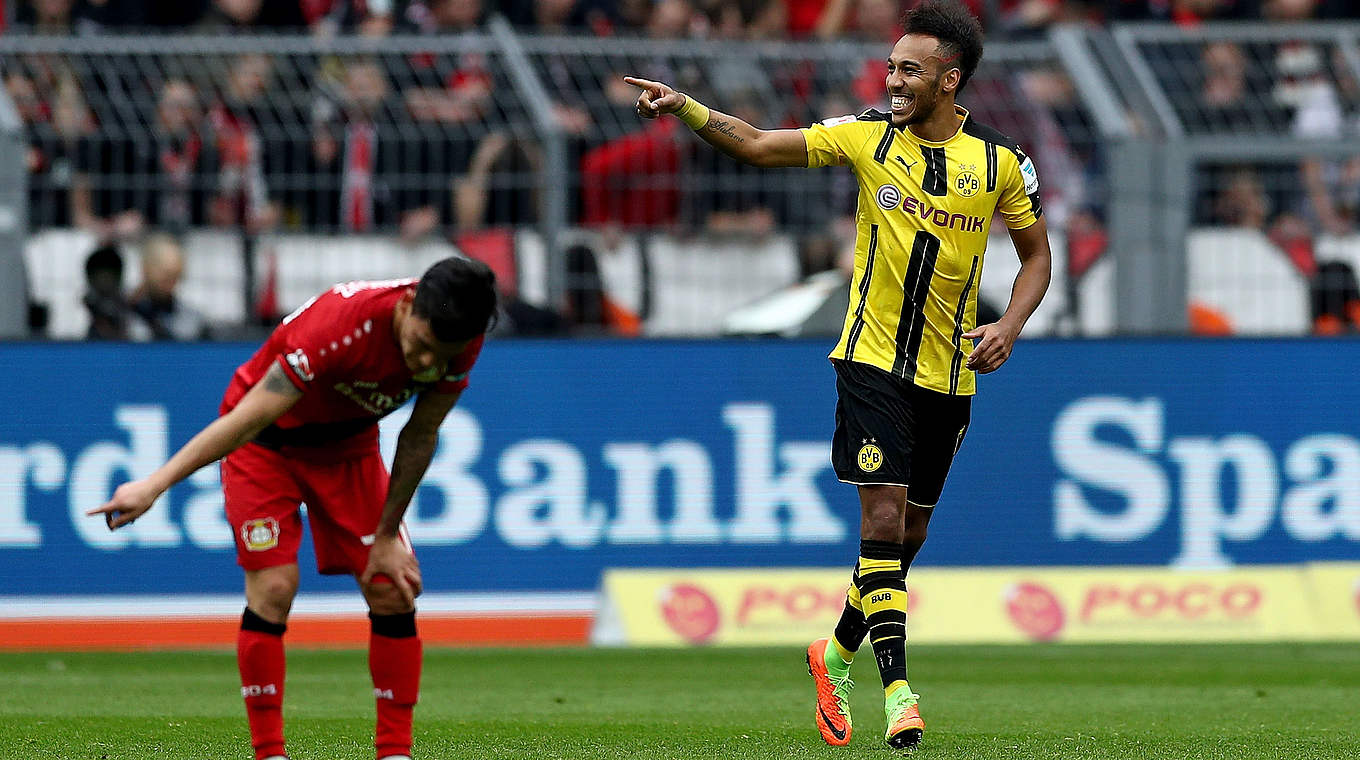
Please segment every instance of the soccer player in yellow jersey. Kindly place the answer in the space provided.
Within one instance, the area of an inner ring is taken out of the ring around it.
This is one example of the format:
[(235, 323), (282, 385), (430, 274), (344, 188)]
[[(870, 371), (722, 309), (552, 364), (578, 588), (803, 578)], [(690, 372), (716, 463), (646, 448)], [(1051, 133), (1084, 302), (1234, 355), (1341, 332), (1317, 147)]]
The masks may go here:
[[(636, 111), (646, 119), (674, 113), (708, 143), (735, 159), (760, 167), (851, 166), (859, 183), (856, 254), (850, 305), (839, 341), (831, 355), (839, 393), (832, 456), (838, 478), (858, 486), (861, 508), (861, 546), (843, 614), (833, 634), (810, 645), (807, 662), (817, 688), (816, 722), (825, 741), (840, 746), (850, 741), (849, 663), (868, 634), (885, 688), (886, 743), (900, 749), (918, 745), (925, 727), (906, 675), (906, 570), (925, 540), (928, 522), (967, 428), (976, 373), (995, 372), (1009, 357), (1018, 334), (1045, 294), (1050, 278), (1050, 252), (1033, 163), (1011, 139), (973, 120), (955, 101), (982, 56), (982, 30), (976, 19), (955, 0), (926, 0), (904, 17), (904, 31), (885, 62), (890, 110), (837, 118), (800, 130), (762, 130), (708, 107), (662, 83), (629, 77), (625, 80), (641, 89)], [(996, 323), (977, 325), (977, 289), (993, 213), (1003, 218), (1022, 261), (1007, 309)]]

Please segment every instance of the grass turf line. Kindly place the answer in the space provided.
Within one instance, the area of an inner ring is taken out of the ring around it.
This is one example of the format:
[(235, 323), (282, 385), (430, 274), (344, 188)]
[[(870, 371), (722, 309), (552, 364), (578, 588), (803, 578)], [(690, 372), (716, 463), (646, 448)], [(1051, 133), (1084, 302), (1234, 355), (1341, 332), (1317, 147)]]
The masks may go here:
[[(926, 760), (1164, 758), (1325, 760), (1360, 757), (1360, 721), (1354, 700), (1360, 689), (1360, 648), (1353, 644), (1291, 645), (942, 647), (910, 646), (911, 686), (921, 694), (927, 739), (914, 756)], [(871, 654), (862, 653), (855, 666), (855, 737), (848, 749), (823, 746), (812, 721), (812, 689), (798, 647), (735, 650), (429, 650), (418, 713), (416, 759), (661, 760), (888, 757), (898, 755), (882, 743), (882, 697)], [(75, 760), (143, 760), (147, 757), (226, 760), (251, 758), (232, 653), (3, 653), (0, 662), (6, 697), (0, 700), (0, 758), (55, 758)], [(293, 760), (371, 760), (372, 699), (363, 652), (290, 651), (285, 710)]]

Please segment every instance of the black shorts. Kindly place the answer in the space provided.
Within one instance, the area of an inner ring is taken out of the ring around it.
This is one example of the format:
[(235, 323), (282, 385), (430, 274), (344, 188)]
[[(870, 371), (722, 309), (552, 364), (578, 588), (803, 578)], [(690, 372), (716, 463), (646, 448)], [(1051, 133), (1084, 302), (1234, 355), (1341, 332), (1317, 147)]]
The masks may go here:
[(832, 464), (839, 480), (858, 485), (894, 485), (907, 487), (907, 501), (918, 506), (933, 507), (938, 501), (953, 459), (960, 447), (970, 421), (971, 395), (950, 395), (918, 387), (914, 383), (873, 366), (857, 362), (832, 360), (837, 376), (838, 399), (832, 449)]

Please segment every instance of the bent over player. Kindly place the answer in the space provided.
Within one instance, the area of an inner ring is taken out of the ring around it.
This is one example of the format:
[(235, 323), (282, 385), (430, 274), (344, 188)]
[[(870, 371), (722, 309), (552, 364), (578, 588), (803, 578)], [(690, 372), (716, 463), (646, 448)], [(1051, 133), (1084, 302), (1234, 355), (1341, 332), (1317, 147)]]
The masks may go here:
[[(217, 418), (147, 478), (121, 485), (108, 502), (87, 514), (103, 514), (111, 530), (133, 523), (167, 489), (220, 457), (227, 518), (234, 531), (238, 562), (245, 571), (245, 603), (236, 652), (256, 760), (285, 760), (282, 708), (285, 666), (282, 636), (299, 581), (297, 557), (302, 528), (299, 506), (305, 501), (320, 573), (354, 575), (370, 610), (369, 665), (377, 703), (376, 756), (385, 760), (410, 760), (413, 709), (419, 690), (422, 650), (416, 629), (414, 599), (421, 591), (421, 573), (402, 524), (403, 515), (434, 454), (440, 424), (464, 390), (496, 306), (495, 278), (485, 264), (453, 257), (436, 263), (418, 279), (340, 284), (314, 298), (283, 320), (261, 348), (234, 373)], [(414, 409), (398, 440), (390, 478), (379, 453), (377, 421), (415, 396)]]
[[(764, 167), (851, 166), (859, 184), (856, 251), (850, 307), (831, 359), (837, 376), (838, 400), (831, 458), (838, 478), (858, 486), (861, 508), (860, 551), (842, 616), (832, 636), (812, 643), (807, 652), (817, 691), (816, 721), (824, 741), (837, 746), (850, 742), (849, 667), (867, 634), (875, 655), (885, 691), (886, 743), (897, 748), (915, 747), (925, 728), (906, 671), (907, 569), (925, 540), (927, 525), (969, 423), (976, 374), (995, 371), (1008, 359), (1017, 336), (1048, 288), (1051, 258), (1033, 163), (1010, 138), (975, 121), (956, 101), (982, 56), (982, 31), (977, 20), (955, 1), (926, 0), (903, 18), (904, 32), (885, 61), (889, 110), (835, 118), (801, 130), (763, 130), (711, 109), (661, 83), (633, 78), (625, 80), (642, 89), (636, 109), (644, 119), (673, 113), (711, 145), (746, 164)], [(993, 213), (1002, 216), (1022, 261), (1009, 304), (998, 322), (977, 326), (977, 289)]]

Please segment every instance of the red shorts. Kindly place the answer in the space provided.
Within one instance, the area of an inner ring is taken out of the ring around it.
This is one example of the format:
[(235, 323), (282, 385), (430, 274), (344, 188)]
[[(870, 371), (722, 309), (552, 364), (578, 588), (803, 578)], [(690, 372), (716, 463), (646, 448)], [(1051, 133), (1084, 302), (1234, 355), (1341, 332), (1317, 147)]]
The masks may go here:
[[(248, 571), (296, 563), (302, 532), (299, 504), (305, 503), (312, 532), (318, 570), (323, 574), (357, 574), (363, 572), (387, 495), (388, 473), (378, 452), (357, 458), (331, 462), (295, 458), (254, 443), (249, 443), (223, 458), (221, 472), (227, 519), (233, 529), (239, 565)], [(402, 540), (411, 548), (403, 527)]]

